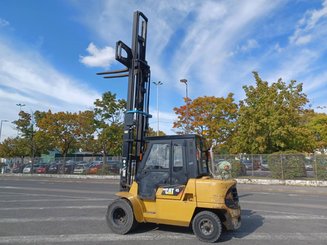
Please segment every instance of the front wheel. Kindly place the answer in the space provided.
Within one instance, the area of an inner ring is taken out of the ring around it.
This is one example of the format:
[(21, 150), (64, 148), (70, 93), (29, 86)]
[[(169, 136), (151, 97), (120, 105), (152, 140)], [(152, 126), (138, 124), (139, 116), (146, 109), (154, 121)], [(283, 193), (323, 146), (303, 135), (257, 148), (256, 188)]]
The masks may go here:
[(118, 199), (114, 201), (108, 206), (108, 207), (106, 215), (106, 220), (109, 227), (114, 233), (121, 234), (125, 234), (131, 231), (136, 226), (137, 222), (134, 217), (133, 209), (128, 201), (124, 199)]
[(219, 218), (215, 213), (208, 211), (200, 211), (194, 218), (192, 222), (192, 228), (194, 233), (200, 241), (209, 242), (214, 243), (212, 242), (216, 242), (219, 238), (221, 234), (222, 230), (222, 226), (221, 222)]

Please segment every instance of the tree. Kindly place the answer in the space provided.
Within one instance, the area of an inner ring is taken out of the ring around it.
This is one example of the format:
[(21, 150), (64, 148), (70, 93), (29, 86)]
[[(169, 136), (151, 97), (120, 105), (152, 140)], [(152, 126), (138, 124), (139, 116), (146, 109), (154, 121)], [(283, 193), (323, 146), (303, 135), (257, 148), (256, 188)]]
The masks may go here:
[[(157, 131), (156, 131), (151, 127), (149, 127), (147, 131), (147, 136), (157, 136)], [(159, 136), (165, 136), (166, 135), (165, 132), (164, 132), (160, 130), (159, 131)]]
[(94, 123), (96, 130), (97, 134), (97, 138), (94, 147), (94, 151), (103, 153), (103, 159), (105, 163), (106, 158), (105, 156), (110, 154), (115, 155), (121, 154), (122, 143), (123, 135), (123, 127), (122, 120), (126, 105), (126, 101), (122, 99), (116, 99), (116, 94), (112, 94), (110, 91), (104, 93), (101, 99), (97, 99), (94, 103)]
[(17, 130), (21, 132), (22, 137), (27, 138), (31, 138), (35, 131), (33, 128), (32, 115), (23, 111), (20, 111), (18, 115), (19, 115), (19, 120), (12, 122), (17, 125), (16, 126)]
[(325, 149), (327, 149), (327, 114), (323, 113), (315, 113), (311, 115), (311, 116), (308, 123), (307, 124), (308, 129), (311, 131), (316, 143), (315, 148), (321, 150), (319, 151), (324, 152)]
[(237, 152), (250, 153), (270, 153), (289, 150), (306, 151), (312, 151), (313, 147), (310, 131), (304, 125), (306, 111), (305, 106), (308, 102), (307, 96), (302, 91), (302, 84), (298, 84), (294, 79), (288, 85), (280, 79), (276, 82), (270, 85), (265, 81), (260, 78), (257, 72), (253, 72), (256, 83), (256, 86), (243, 86), (246, 96), (244, 100), (240, 101), (239, 112), (239, 117), (237, 123), (236, 132), (233, 139), (234, 150)]
[(6, 138), (0, 145), (0, 157), (6, 158), (13, 157), (19, 157), (22, 159), (22, 163), (25, 157), (30, 155), (30, 144), (28, 139), (16, 137), (17, 138)]
[(38, 131), (37, 122), (44, 116), (44, 112), (41, 112), (37, 111), (32, 114), (23, 111), (19, 111), (19, 119), (13, 122), (16, 126), (17, 130), (21, 133), (19, 138), (26, 139), (26, 142), (29, 146), (30, 151), (29, 155), (32, 159), (32, 163), (34, 163), (34, 157), (37, 156), (41, 155), (41, 153), (46, 151), (49, 150), (49, 145), (47, 141), (46, 142), (47, 137), (40, 137), (40, 133)]
[(199, 97), (178, 108), (174, 108), (175, 113), (178, 115), (178, 121), (174, 122), (174, 127), (183, 130), (178, 133), (183, 133), (187, 127), (189, 132), (198, 134), (203, 136), (209, 140), (214, 144), (219, 146), (228, 145), (229, 141), (234, 129), (237, 116), (237, 106), (234, 102), (233, 94), (231, 93), (225, 98), (222, 97), (218, 98), (213, 96), (211, 97)]
[(53, 148), (57, 148), (60, 151), (64, 158), (64, 162), (67, 155), (70, 151), (78, 149), (81, 141), (91, 137), (94, 132), (94, 128), (92, 123), (93, 119), (93, 111), (87, 111), (76, 113), (64, 112), (52, 113), (50, 110), (40, 118), (38, 122), (38, 126), (40, 130), (40, 137), (47, 137), (51, 143), (50, 143)]

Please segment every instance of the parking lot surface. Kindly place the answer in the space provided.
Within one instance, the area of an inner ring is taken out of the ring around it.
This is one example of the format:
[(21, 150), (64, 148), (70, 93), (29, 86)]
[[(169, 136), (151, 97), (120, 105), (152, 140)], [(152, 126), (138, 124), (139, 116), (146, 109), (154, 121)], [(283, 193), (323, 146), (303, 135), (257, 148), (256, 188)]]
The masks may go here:
[[(114, 193), (118, 190), (118, 180), (99, 180), (53, 179), (38, 177), (33, 177), (0, 176), (0, 244), (153, 244), (154, 240), (158, 244), (200, 244), (190, 229), (151, 224), (142, 225), (134, 233), (122, 236), (114, 234), (108, 230), (104, 217), (108, 203), (115, 199)], [(326, 244), (327, 236), (327, 193), (326, 188), (245, 185), (238, 185), (239, 193), (242, 210), (242, 226), (238, 231), (224, 233), (218, 243), (227, 244)]]

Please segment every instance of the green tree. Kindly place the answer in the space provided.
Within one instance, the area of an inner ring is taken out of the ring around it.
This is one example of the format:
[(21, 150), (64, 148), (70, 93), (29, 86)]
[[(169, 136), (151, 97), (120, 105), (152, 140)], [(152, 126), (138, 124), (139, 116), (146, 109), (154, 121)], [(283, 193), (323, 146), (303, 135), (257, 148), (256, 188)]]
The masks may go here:
[(320, 150), (322, 153), (327, 147), (327, 114), (323, 113), (312, 113), (307, 124), (308, 129), (311, 131), (313, 136), (315, 140), (315, 148)]
[(307, 96), (302, 92), (302, 84), (298, 84), (294, 79), (288, 85), (280, 79), (276, 82), (269, 85), (267, 81), (263, 81), (259, 76), (257, 72), (253, 72), (256, 83), (256, 86), (243, 86), (246, 96), (244, 100), (240, 101), (239, 112), (239, 116), (233, 142), (235, 152), (254, 153), (270, 153), (289, 150), (304, 151), (312, 151), (313, 145), (312, 134), (305, 126), (305, 116), (307, 111), (305, 107), (308, 102)]
[(189, 132), (198, 134), (203, 136), (209, 140), (215, 145), (219, 145), (220, 148), (228, 146), (234, 128), (237, 117), (237, 105), (234, 101), (233, 95), (231, 92), (226, 98), (220, 97), (199, 97), (178, 108), (174, 108), (175, 113), (178, 115), (178, 121), (175, 122), (173, 127), (182, 130), (178, 133), (184, 133), (187, 127)]
[(22, 137), (27, 138), (31, 138), (34, 133), (35, 133), (35, 129), (33, 127), (33, 123), (32, 119), (33, 115), (23, 111), (20, 111), (18, 115), (19, 115), (19, 119), (13, 122), (15, 124), (18, 131), (21, 132)]
[[(149, 127), (147, 132), (147, 136), (157, 136), (157, 131), (156, 131), (151, 127)], [(164, 132), (160, 130), (159, 131), (159, 136), (165, 136), (166, 135), (165, 132)]]
[(86, 138), (91, 138), (94, 132), (93, 121), (93, 111), (86, 111), (77, 113), (63, 112), (53, 113), (49, 110), (48, 112), (44, 114), (38, 121), (38, 126), (40, 130), (39, 137), (46, 137), (52, 147), (58, 149), (64, 157), (64, 162), (67, 155), (70, 151), (77, 150), (80, 146), (82, 141)]
[(32, 114), (23, 111), (19, 111), (19, 119), (13, 122), (16, 126), (17, 130), (21, 133), (19, 137), (23, 139), (26, 139), (26, 141), (29, 146), (30, 152), (29, 156), (31, 157), (32, 161), (33, 164), (34, 162), (34, 156), (38, 156), (42, 155), (40, 154), (49, 150), (50, 146), (46, 140), (46, 137), (40, 137), (40, 133), (38, 131), (37, 122), (44, 116), (44, 112), (41, 112), (37, 111)]
[(0, 157), (6, 158), (15, 157), (19, 157), (22, 159), (22, 163), (25, 157), (30, 156), (30, 144), (28, 139), (16, 137), (17, 138), (6, 138), (0, 145)]
[(102, 152), (104, 157), (103, 158), (105, 163), (106, 159), (105, 155), (106, 156), (110, 154), (113, 155), (117, 155), (121, 154), (122, 143), (123, 133), (123, 126), (122, 122), (124, 111), (125, 113), (126, 102), (125, 100), (116, 98), (116, 94), (114, 94), (109, 91), (104, 93), (101, 99), (97, 99), (94, 103), (94, 123), (96, 130), (97, 138), (94, 142), (93, 148), (95, 152)]

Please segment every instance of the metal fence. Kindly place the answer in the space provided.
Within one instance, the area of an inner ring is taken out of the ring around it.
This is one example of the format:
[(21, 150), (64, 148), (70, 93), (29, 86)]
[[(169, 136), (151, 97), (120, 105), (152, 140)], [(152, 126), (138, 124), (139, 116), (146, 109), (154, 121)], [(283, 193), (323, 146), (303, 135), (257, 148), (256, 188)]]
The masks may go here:
[(36, 157), (33, 159), (28, 157), (22, 158), (16, 158), (6, 159), (5, 163), (2, 163), (1, 169), (1, 173), (28, 173), (57, 174), (93, 174), (104, 175), (111, 174), (118, 175), (121, 161), (121, 156), (107, 156), (104, 160), (103, 156), (95, 155), (88, 155), (86, 156), (70, 156), (65, 158), (61, 157), (51, 157), (47, 156), (43, 157)]
[(214, 165), (216, 166), (224, 160), (230, 162), (232, 165), (232, 173), (233, 177), (246, 177), (269, 178), (284, 180), (288, 179), (311, 180), (327, 180), (327, 155), (323, 154), (260, 154), (239, 154), (235, 155), (214, 155)]
[[(219, 165), (222, 161), (226, 161), (230, 163), (232, 167), (232, 177), (243, 178), (271, 178), (283, 180), (289, 179), (308, 180), (327, 180), (327, 155), (321, 154), (260, 154), (238, 154), (236, 155), (214, 155), (213, 160), (213, 173), (218, 175), (217, 171)], [(46, 170), (50, 173), (67, 173), (74, 174), (74, 170), (78, 164), (83, 164), (88, 167), (92, 164), (103, 163), (103, 156), (93, 155), (95, 156), (71, 156), (64, 159), (61, 157), (51, 157), (35, 158), (33, 162), (30, 158), (17, 158), (7, 159), (6, 163), (2, 165), (2, 172), (23, 172), (23, 167), (32, 163), (36, 166), (34, 172), (39, 165), (47, 165), (45, 166), (55, 165), (62, 166), (62, 170), (52, 171)], [(121, 156), (108, 156), (106, 159), (106, 164), (100, 166), (97, 171), (91, 173), (93, 174), (119, 174), (119, 169), (121, 160)], [(88, 174), (88, 171), (85, 171), (81, 174)], [(63, 170), (63, 164), (65, 166), (65, 170)]]

